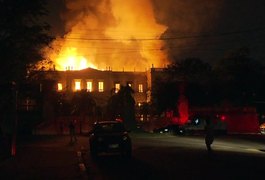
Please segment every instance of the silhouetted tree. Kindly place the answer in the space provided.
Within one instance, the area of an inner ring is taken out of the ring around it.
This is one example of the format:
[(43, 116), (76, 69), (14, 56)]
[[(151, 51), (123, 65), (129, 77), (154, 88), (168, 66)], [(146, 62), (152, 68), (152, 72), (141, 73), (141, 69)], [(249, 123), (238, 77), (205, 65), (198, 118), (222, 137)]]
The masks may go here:
[(166, 81), (168, 82), (161, 81), (157, 81), (155, 87), (157, 88), (153, 89), (152, 96), (153, 94), (153, 106), (155, 106), (156, 113), (160, 115), (162, 113), (167, 110), (174, 110), (176, 109), (176, 105), (179, 97), (178, 82), (176, 81)]
[(152, 113), (151, 112), (151, 108), (149, 103), (145, 102), (143, 103), (141, 103), (138, 109), (138, 111), (139, 115), (143, 115), (143, 121), (146, 121), (148, 118), (148, 114)]
[(178, 81), (182, 81), (190, 83), (197, 83), (201, 84), (209, 81), (209, 75), (211, 74), (212, 68), (211, 70), (211, 65), (205, 62), (198, 58), (186, 58), (188, 59), (183, 59), (175, 63), (168, 66), (168, 70), (171, 74), (172, 76), (169, 78), (177, 79)]
[(114, 94), (109, 98), (107, 108), (107, 116), (109, 120), (115, 120), (116, 118), (122, 114), (123, 99), (120, 95), (119, 93), (116, 93)]
[[(7, 117), (1, 120), (10, 123), (4, 123), (0, 122), (3, 130), (11, 136), (13, 136), (13, 145), (15, 144), (17, 117), (16, 107), (17, 103), (17, 93), (18, 95), (17, 86), (27, 78), (29, 70), (33, 64), (43, 59), (41, 49), (45, 46), (47, 46), (52, 39), (48, 34), (49, 26), (42, 19), (47, 13), (44, 0), (0, 0), (0, 52), (1, 61), (0, 72), (0, 83), (6, 90), (0, 90), (0, 100), (2, 104), (0, 109), (1, 113), (7, 113), (7, 108), (12, 108), (8, 110), (9, 111), (14, 113), (12, 118)], [(9, 128), (4, 124), (13, 124), (12, 131), (7, 132)], [(7, 100), (12, 98), (12, 102)]]
[(85, 120), (86, 115), (91, 114), (89, 115), (93, 114), (94, 108), (96, 107), (96, 103), (94, 99), (93, 98), (90, 93), (85, 90), (82, 90), (80, 91), (75, 92), (71, 102), (73, 107), (72, 111), (74, 115), (75, 114), (80, 116), (80, 135), (82, 132), (82, 124)]
[(117, 116), (119, 116), (123, 119), (125, 124), (127, 128), (132, 129), (132, 130), (136, 128), (135, 113), (135, 101), (132, 95), (133, 93), (133, 91), (131, 87), (127, 84), (126, 86), (121, 86), (121, 88), (118, 93), (115, 94), (111, 97), (110, 98), (108, 102), (108, 113), (113, 121)]
[(49, 26), (42, 18), (47, 15), (47, 11), (45, 8), (45, 0), (0, 0), (0, 54), (2, 61), (0, 68), (0, 83), (7, 82), (18, 82), (26, 78), (30, 67), (37, 62), (43, 59), (43, 54), (41, 53), (41, 49), (49, 44), (52, 39), (48, 34)]
[(166, 110), (177, 110), (176, 107), (178, 101), (180, 88), (181, 89), (185, 88), (184, 93), (188, 100), (191, 105), (205, 105), (211, 103), (211, 98), (208, 97), (211, 95), (212, 89), (211, 85), (212, 79), (212, 70), (211, 65), (205, 62), (198, 58), (188, 58), (176, 62), (176, 63), (171, 64), (164, 70), (163, 76), (167, 76), (167, 78), (163, 77), (164, 78), (158, 78), (155, 80), (153, 90), (152, 88), (153, 103), (158, 111), (159, 114)]
[(205, 62), (198, 58), (188, 58), (183, 60), (182, 60), (177, 63), (177, 72), (178, 76), (182, 78), (186, 86), (185, 91), (186, 96), (189, 100), (189, 104), (198, 106), (199, 105), (206, 105), (210, 103), (211, 98), (209, 96), (212, 91), (210, 83), (211, 83), (212, 79), (212, 69), (211, 65)]
[(227, 100), (231, 103), (237, 105), (249, 105), (262, 94), (261, 89), (264, 90), (264, 86), (262, 82), (264, 81), (264, 66), (260, 63), (250, 57), (248, 49), (244, 48), (240, 48), (240, 49), (233, 52), (229, 54), (218, 62), (215, 68), (215, 72), (217, 76), (217, 80), (219, 83), (221, 98)]

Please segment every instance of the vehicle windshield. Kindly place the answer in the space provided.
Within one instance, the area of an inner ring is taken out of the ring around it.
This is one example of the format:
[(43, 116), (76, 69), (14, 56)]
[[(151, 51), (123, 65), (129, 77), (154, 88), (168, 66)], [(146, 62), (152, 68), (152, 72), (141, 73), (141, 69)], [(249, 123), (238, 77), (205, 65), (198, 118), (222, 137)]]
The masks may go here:
[(94, 132), (124, 132), (125, 130), (125, 128), (123, 124), (119, 123), (105, 123), (107, 124), (102, 124), (96, 125)]

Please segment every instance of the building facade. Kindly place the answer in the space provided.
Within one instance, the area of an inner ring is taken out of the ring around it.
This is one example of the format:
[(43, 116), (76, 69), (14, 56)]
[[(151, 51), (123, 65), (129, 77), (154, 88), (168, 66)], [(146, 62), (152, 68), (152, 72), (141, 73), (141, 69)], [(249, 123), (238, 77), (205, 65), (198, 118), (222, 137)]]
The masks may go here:
[(118, 92), (122, 86), (129, 85), (132, 89), (134, 91), (133, 95), (136, 103), (139, 104), (147, 102), (148, 98), (147, 93), (149, 89), (148, 84), (147, 72), (134, 72), (112, 71), (111, 70), (103, 71), (98, 70), (94, 69), (88, 68), (83, 70), (77, 71), (50, 71), (46, 72), (46, 77), (49, 75), (54, 74), (52, 77), (55, 82), (54, 87), (53, 87), (58, 93), (62, 92), (70, 94), (77, 91), (84, 90), (91, 93), (97, 104), (97, 105), (102, 106), (106, 105), (107, 101), (113, 94)]

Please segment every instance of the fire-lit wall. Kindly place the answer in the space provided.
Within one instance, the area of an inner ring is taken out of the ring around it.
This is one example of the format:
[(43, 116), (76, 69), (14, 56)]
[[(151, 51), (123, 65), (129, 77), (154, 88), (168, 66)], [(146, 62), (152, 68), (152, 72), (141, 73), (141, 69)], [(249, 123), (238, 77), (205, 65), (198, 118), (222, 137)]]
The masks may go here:
[(227, 126), (227, 131), (231, 133), (258, 133), (260, 132), (259, 127), (259, 123), (258, 114), (256, 113), (247, 112), (243, 113), (242, 112), (240, 113), (235, 113), (227, 115), (227, 120), (226, 118)]
[[(103, 71), (97, 70), (95, 69), (88, 68), (83, 70), (77, 71), (57, 71), (58, 75), (56, 79), (57, 83), (56, 87), (57, 91), (69, 92), (73, 92), (82, 89), (89, 90), (94, 97), (98, 105), (105, 105), (109, 97), (119, 90), (116, 88), (129, 84), (135, 92), (133, 93), (136, 103), (141, 103), (147, 101), (147, 97), (146, 93), (148, 88), (146, 72), (134, 72), (112, 71), (111, 70)], [(62, 85), (62, 89), (58, 89), (58, 83)]]

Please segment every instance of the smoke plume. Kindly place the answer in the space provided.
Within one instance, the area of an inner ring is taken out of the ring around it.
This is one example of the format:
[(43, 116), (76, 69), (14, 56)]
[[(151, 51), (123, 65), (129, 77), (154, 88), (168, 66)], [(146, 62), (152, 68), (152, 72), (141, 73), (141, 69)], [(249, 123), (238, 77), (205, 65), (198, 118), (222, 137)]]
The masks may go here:
[(131, 0), (80, 0), (65, 0), (67, 11), (62, 16), (65, 22), (65, 28), (66, 34), (61, 38), (57, 38), (53, 44), (53, 52), (47, 52), (49, 58), (55, 61), (56, 68), (60, 70), (65, 69), (80, 69), (84, 67), (91, 67), (100, 69), (111, 68), (112, 70), (143, 71), (148, 68), (153, 64), (156, 66), (161, 66), (167, 62), (166, 54), (162, 51), (163, 41), (158, 38), (165, 32), (167, 27), (156, 22), (155, 16), (152, 4), (150, 0), (143, 0), (139, 1)]
[(153, 65), (157, 67), (162, 67), (178, 58), (196, 55), (196, 49), (206, 43), (205, 39), (195, 38), (187, 38), (200, 35), (200, 32), (206, 33), (215, 29), (222, 9), (223, 0), (205, 0), (201, 1), (195, 0), (168, 0), (164, 1), (158, 0), (77, 0), (65, 0), (65, 7), (66, 11), (62, 13), (62, 18), (65, 23), (65, 33), (63, 37), (59, 37), (52, 43), (53, 51), (48, 51), (47, 56), (55, 62), (56, 68), (60, 70), (69, 69), (81, 69), (86, 67), (90, 67), (100, 69), (106, 69), (132, 71), (143, 71), (149, 68)]

